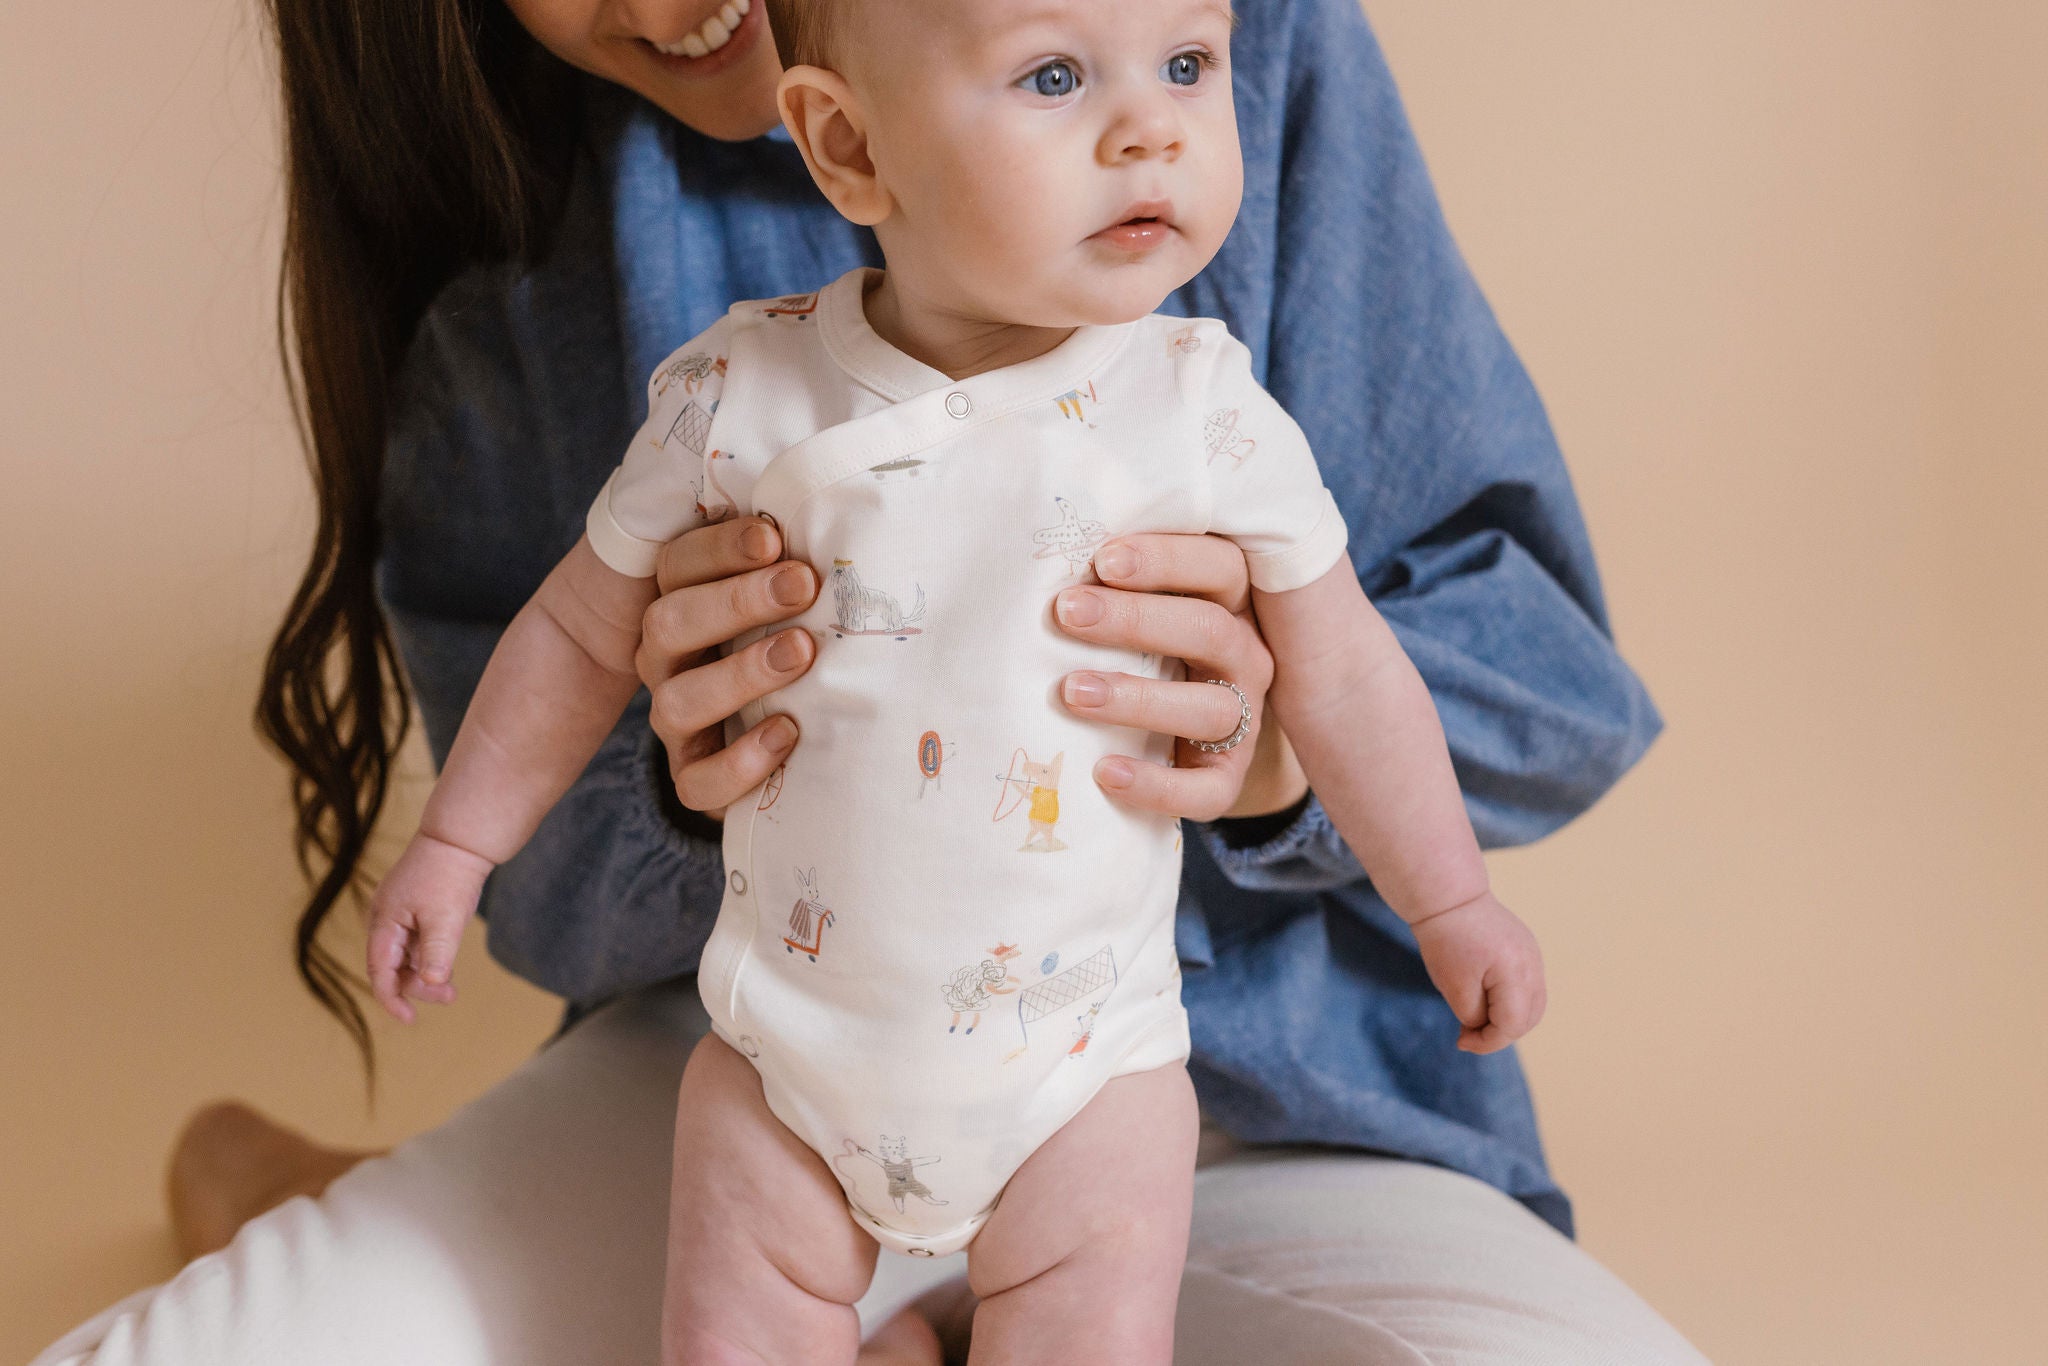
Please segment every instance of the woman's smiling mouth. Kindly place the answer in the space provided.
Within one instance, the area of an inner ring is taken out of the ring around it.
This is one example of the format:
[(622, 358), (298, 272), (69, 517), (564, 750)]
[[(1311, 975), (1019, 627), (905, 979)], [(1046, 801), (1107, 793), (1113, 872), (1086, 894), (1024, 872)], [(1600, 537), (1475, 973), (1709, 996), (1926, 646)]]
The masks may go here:
[(765, 7), (761, 0), (725, 0), (720, 9), (704, 20), (695, 30), (672, 42), (659, 42), (643, 37), (638, 42), (670, 71), (693, 76), (711, 75), (738, 60), (754, 44), (765, 22)]

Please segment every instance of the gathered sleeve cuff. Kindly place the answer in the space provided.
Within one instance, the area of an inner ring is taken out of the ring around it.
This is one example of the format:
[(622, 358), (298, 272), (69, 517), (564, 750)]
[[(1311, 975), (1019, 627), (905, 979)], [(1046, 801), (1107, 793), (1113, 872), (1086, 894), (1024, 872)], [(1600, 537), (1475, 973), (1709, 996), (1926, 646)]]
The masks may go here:
[(647, 416), (586, 513), (585, 531), (599, 558), (617, 572), (636, 578), (653, 577), (661, 548), (672, 539), (705, 522), (703, 494), (710, 428), (723, 391), (730, 327), (729, 314), (669, 355), (654, 371), (647, 386)]

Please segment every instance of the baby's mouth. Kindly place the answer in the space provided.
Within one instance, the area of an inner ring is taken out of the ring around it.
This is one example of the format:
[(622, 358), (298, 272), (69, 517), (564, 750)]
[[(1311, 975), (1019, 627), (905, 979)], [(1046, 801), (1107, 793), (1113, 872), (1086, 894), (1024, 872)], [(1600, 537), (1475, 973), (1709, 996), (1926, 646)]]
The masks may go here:
[(1127, 206), (1125, 217), (1112, 226), (1111, 230), (1149, 223), (1157, 224), (1164, 228), (1171, 228), (1172, 203), (1163, 199), (1151, 199), (1137, 202)]
[(1152, 250), (1165, 242), (1176, 231), (1168, 217), (1170, 205), (1148, 203), (1136, 206), (1137, 211), (1092, 236), (1090, 240), (1124, 251), (1136, 254)]

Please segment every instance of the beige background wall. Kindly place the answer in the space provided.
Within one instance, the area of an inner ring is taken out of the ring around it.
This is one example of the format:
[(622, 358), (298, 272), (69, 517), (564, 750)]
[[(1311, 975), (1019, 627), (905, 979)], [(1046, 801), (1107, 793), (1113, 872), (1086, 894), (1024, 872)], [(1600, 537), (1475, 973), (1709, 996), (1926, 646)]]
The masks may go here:
[[(1460, 240), (1549, 402), (1591, 521), (1622, 642), (1672, 723), (1647, 762), (1589, 817), (1538, 847), (1497, 858), (1500, 884), (1544, 936), (1555, 1004), (1527, 1051), (1557, 1169), (1580, 1203), (1584, 1241), (1720, 1361), (1790, 1363), (2048, 1360), (2048, 1323), (2027, 1307), (2048, 1277), (2048, 1074), (2043, 1058), (2047, 906), (2027, 858), (2047, 820), (2048, 451), (2040, 395), (2048, 351), (2048, 9), (2030, 0), (1724, 0), (1716, 5), (1369, 0)], [(173, 1270), (159, 1206), (160, 1161), (180, 1116), (202, 1099), (237, 1093), (336, 1141), (389, 1141), (428, 1125), (512, 1067), (551, 1023), (547, 1001), (468, 955), (466, 1001), (404, 1038), (388, 1030), (382, 1106), (368, 1119), (346, 1046), (290, 980), (284, 782), (246, 722), (260, 659), (303, 553), (310, 508), (270, 356), (269, 282), (278, 230), (268, 83), (246, 0), (164, 9), (117, 4), (9, 7), (0, 18), (0, 641), (0, 1080), (0, 1360), (19, 1360), (91, 1309)]]

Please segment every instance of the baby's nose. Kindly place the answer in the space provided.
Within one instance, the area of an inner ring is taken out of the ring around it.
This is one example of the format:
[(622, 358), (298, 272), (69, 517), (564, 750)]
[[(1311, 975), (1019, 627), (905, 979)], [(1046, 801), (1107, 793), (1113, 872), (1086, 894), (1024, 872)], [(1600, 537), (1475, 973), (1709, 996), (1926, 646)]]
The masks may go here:
[(1168, 97), (1154, 96), (1129, 99), (1105, 132), (1100, 151), (1104, 164), (1155, 158), (1171, 160), (1178, 156), (1182, 148), (1183, 128), (1177, 111)]

